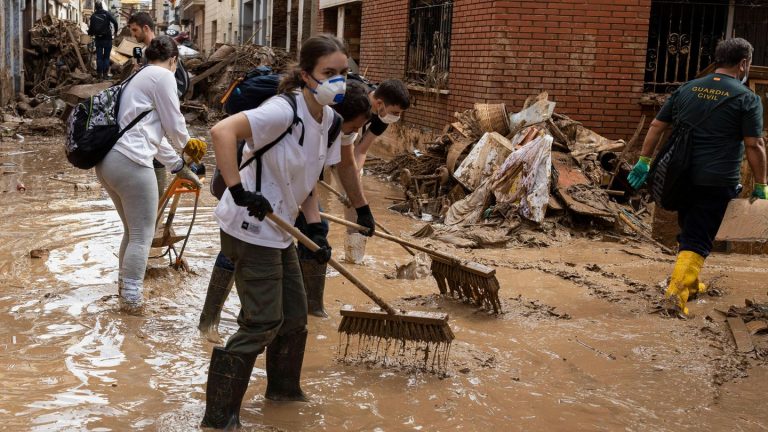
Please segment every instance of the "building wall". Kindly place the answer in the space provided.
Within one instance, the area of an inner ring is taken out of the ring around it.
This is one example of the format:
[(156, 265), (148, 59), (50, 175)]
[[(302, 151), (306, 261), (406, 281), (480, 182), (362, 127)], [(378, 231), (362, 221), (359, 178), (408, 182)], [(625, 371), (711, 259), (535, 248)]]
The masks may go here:
[[(210, 54), (215, 43), (233, 43), (237, 42), (234, 38), (234, 32), (237, 31), (239, 36), (239, 2), (236, 0), (206, 0), (205, 4), (204, 29), (204, 41), (199, 41), (202, 43), (200, 47), (205, 53)], [(216, 21), (216, 34), (213, 33), (213, 22)], [(231, 24), (232, 31), (228, 30)], [(196, 17), (196, 23), (199, 22)]]
[(0, 105), (4, 105), (14, 100), (16, 93), (22, 92), (24, 87), (23, 70), (23, 27), (22, 0), (5, 0), (0, 11)]
[(515, 109), (520, 109), (526, 97), (541, 90), (548, 90), (552, 100), (558, 101), (557, 112), (568, 115), (604, 135), (616, 138), (630, 138), (642, 114), (642, 108), (638, 103), (642, 95), (651, 0), (597, 0), (581, 1), (557, 0), (545, 2), (495, 1), (496, 26), (506, 29), (505, 36), (498, 41), (498, 48), (507, 53), (495, 84), (503, 88), (503, 100)]
[[(452, 29), (450, 75), (446, 96), (412, 89), (413, 107), (406, 115), (406, 121), (418, 126), (437, 129), (452, 121), (454, 112), (471, 108), (475, 102), (506, 102), (509, 111), (518, 111), (527, 97), (546, 90), (557, 104), (557, 110), (608, 136), (624, 139), (631, 135), (642, 113), (639, 103), (642, 89), (650, 7), (650, 0), (588, 0), (508, 1), (455, 0)], [(363, 0), (360, 67), (373, 80), (404, 77), (408, 38), (409, 0)]]

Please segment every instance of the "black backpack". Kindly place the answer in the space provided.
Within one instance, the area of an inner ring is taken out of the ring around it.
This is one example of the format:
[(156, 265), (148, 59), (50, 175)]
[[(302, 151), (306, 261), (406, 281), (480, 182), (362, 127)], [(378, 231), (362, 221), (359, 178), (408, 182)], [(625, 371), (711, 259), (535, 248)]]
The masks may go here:
[(707, 113), (694, 124), (689, 123), (681, 119), (675, 119), (671, 135), (654, 160), (650, 168), (648, 176), (648, 182), (653, 200), (667, 211), (678, 211), (685, 199), (690, 189), (690, 165), (692, 149), (693, 131), (708, 118), (716, 110), (729, 100), (740, 96), (745, 93), (739, 93), (722, 99)]
[[(302, 128), (298, 143), (303, 147), (304, 133), (303, 121), (298, 117), (296, 96), (293, 92), (277, 95), (287, 101), (291, 107), (294, 115), (293, 121), (286, 131), (270, 143), (256, 151), (250, 158), (242, 163), (242, 158), (245, 144), (244, 140), (238, 143), (237, 156), (240, 171), (253, 162), (257, 161), (257, 186), (256, 190), (261, 191), (261, 176), (262, 166), (261, 157), (284, 138), (288, 134), (292, 133), (294, 127), (301, 124)], [(277, 75), (254, 75), (250, 79), (242, 80), (235, 89), (244, 84), (246, 91), (241, 91), (234, 100), (236, 105), (230, 105), (230, 107), (237, 106), (244, 110), (256, 108), (269, 98), (275, 96), (277, 92), (277, 84), (275, 84), (272, 95), (262, 99), (254, 95), (265, 96), (271, 82), (279, 83), (279, 77), (276, 82), (272, 77)], [(215, 168), (210, 184), (210, 192), (220, 200), (227, 187), (219, 170)], [(341, 132), (342, 118), (334, 111), (333, 122), (328, 133), (328, 147), (330, 148)], [(242, 96), (247, 90), (251, 98), (247, 104)], [(258, 93), (250, 91), (254, 88), (259, 88)], [(240, 111), (232, 112), (227, 111), (230, 115)]]
[(97, 13), (92, 14), (90, 21), (88, 33), (93, 36), (102, 36), (106, 35), (111, 34), (110, 23), (108, 18), (105, 13)]
[(152, 111), (150, 110), (141, 113), (124, 128), (120, 131), (119, 124), (119, 112), (121, 95), (127, 85), (140, 71), (138, 71), (123, 82), (100, 92), (75, 107), (69, 117), (67, 124), (67, 134), (65, 144), (65, 151), (68, 161), (77, 168), (89, 169), (95, 166), (106, 156), (123, 134), (134, 126)]

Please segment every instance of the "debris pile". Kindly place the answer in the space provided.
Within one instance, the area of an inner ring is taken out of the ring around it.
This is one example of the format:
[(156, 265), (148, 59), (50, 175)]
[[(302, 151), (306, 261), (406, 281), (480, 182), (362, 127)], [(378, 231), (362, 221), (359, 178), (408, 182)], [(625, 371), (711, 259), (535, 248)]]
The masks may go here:
[(733, 341), (736, 347), (736, 351), (744, 354), (754, 352), (760, 357), (764, 359), (768, 354), (768, 338), (764, 337), (768, 334), (768, 303), (759, 303), (745, 298), (745, 306), (739, 306), (733, 305), (726, 311), (715, 309), (707, 315), (707, 319), (714, 322), (723, 322), (727, 324)]
[(516, 238), (523, 227), (552, 236), (552, 225), (561, 226), (608, 225), (620, 222), (622, 228), (649, 238), (649, 227), (641, 218), (651, 216), (646, 209), (647, 200), (631, 188), (625, 178), (631, 168), (624, 160), (625, 153), (639, 138), (644, 122), (643, 118), (630, 142), (607, 139), (586, 128), (578, 122), (555, 112), (555, 102), (549, 101), (547, 92), (528, 99), (520, 112), (507, 114), (505, 104), (475, 104), (475, 108), (455, 114), (456, 121), (445, 128), (442, 134), (419, 149), (398, 155), (388, 162), (373, 164), (368, 170), (399, 181), (405, 196), (390, 208), (434, 224), (427, 234), (463, 247), (502, 246)]
[(87, 46), (91, 41), (90, 36), (84, 34), (74, 21), (62, 20), (46, 15), (35, 23), (29, 33), (30, 43), (30, 49), (25, 49), (25, 80), (30, 86), (25, 92), (32, 97), (39, 95), (56, 96), (70, 86), (80, 84), (88, 84), (95, 81), (92, 75), (92, 55)]
[(269, 66), (276, 73), (282, 72), (293, 58), (289, 53), (279, 48), (251, 44), (235, 46), (226, 44), (222, 44), (204, 61), (200, 59), (192, 59), (185, 63), (190, 74), (190, 85), (191, 89), (187, 94), (185, 99), (193, 99), (209, 108), (220, 108), (220, 101), (231, 83), (237, 78), (242, 76), (247, 72), (259, 66)]

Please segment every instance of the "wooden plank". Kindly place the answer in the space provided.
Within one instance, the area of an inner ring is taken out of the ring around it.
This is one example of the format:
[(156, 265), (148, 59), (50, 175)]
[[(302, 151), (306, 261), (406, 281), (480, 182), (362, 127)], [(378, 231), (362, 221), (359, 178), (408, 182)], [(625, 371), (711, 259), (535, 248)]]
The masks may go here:
[(72, 44), (72, 47), (75, 52), (80, 66), (82, 71), (84, 72), (88, 71), (81, 55), (80, 50), (79, 42), (74, 36), (70, 28), (69, 27), (65, 27)]
[(716, 240), (723, 241), (768, 241), (768, 200), (756, 200), (752, 202), (748, 199), (734, 199), (729, 204), (719, 230), (716, 236)]
[(753, 335), (761, 331), (768, 329), (768, 324), (766, 321), (760, 320), (754, 320), (747, 323), (746, 322), (746, 327), (751, 335)]
[(743, 320), (739, 317), (728, 317), (727, 321), (735, 341), (738, 352), (747, 353), (753, 351), (755, 348), (751, 339), (750, 334)]
[(190, 83), (190, 87), (192, 87), (206, 78), (215, 73), (219, 71), (225, 67), (235, 59), (235, 55), (231, 55), (231, 56), (208, 69), (207, 70), (191, 79)]
[(145, 47), (145, 45), (134, 41), (124, 37), (119, 46), (113, 49), (119, 53), (129, 57), (133, 57), (133, 47), (139, 47), (143, 50)]

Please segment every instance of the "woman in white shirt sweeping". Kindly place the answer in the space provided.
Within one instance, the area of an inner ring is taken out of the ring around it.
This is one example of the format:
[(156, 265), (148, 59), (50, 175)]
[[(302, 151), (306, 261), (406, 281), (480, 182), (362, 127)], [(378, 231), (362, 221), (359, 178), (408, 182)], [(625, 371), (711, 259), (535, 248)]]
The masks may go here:
[(119, 256), (118, 290), (121, 308), (132, 313), (139, 312), (143, 304), (143, 281), (154, 231), (159, 197), (152, 161), (157, 158), (174, 173), (200, 184), (198, 178), (187, 166), (184, 160), (163, 136), (167, 136), (174, 145), (199, 163), (206, 150), (206, 143), (197, 139), (190, 139), (179, 105), (174, 74), (179, 51), (174, 41), (167, 36), (155, 38), (145, 51), (150, 64), (137, 72), (137, 76), (127, 84), (122, 93), (119, 114), (119, 124), (122, 129), (143, 112), (151, 110), (142, 120), (122, 136), (107, 155), (96, 167), (97, 177), (111, 198), (124, 226), (124, 230)]
[[(296, 221), (300, 205), (308, 223), (307, 234), (322, 248), (314, 254), (318, 262), (327, 262), (331, 253), (320, 218), (315, 187), (324, 167), (340, 162), (340, 138), (329, 144), (328, 132), (334, 121), (334, 111), (329, 105), (342, 101), (346, 89), (347, 55), (343, 42), (331, 35), (319, 35), (305, 41), (299, 55), (299, 64), (281, 81), (280, 94), (255, 109), (239, 113), (219, 122), (211, 131), (218, 167), (228, 187), (215, 211), (221, 230), (221, 252), (235, 264), (235, 283), (242, 307), (238, 320), (239, 329), (228, 340), (225, 347), (215, 347), (212, 354), (206, 393), (206, 408), (202, 427), (229, 428), (239, 426), (239, 411), (256, 358), (268, 346), (266, 399), (302, 402), (307, 400), (299, 384), (307, 335), (307, 303), (297, 253), (291, 236), (264, 217), (272, 211), (285, 220)], [(257, 176), (257, 161), (238, 171), (237, 158), (237, 141), (246, 140), (242, 161), (248, 160), (255, 152), (267, 148), (261, 156), (261, 177)], [(374, 225), (368, 204), (362, 199), (356, 204)], [(359, 185), (356, 168), (343, 175)], [(279, 138), (274, 146), (267, 146)]]

